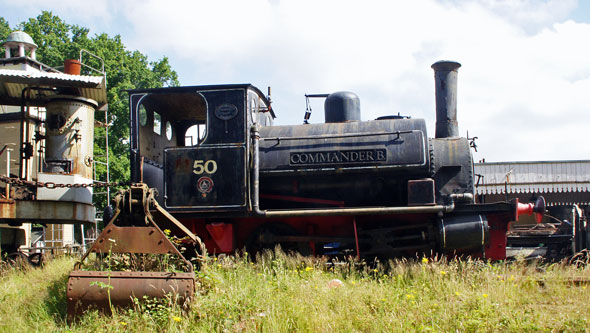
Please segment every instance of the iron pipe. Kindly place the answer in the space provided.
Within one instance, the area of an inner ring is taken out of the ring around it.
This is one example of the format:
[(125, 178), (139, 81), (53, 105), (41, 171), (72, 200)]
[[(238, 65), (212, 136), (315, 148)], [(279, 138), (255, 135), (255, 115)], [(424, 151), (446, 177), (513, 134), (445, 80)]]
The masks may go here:
[(388, 215), (411, 214), (434, 213), (447, 213), (452, 212), (454, 208), (454, 204), (449, 205), (420, 206), (406, 207), (375, 207), (353, 208), (339, 208), (317, 209), (287, 210), (263, 210), (258, 212), (265, 217), (292, 217), (315, 216), (342, 216), (365, 215)]
[(24, 123), (26, 122), (25, 109), (26, 92), (30, 90), (28, 86), (22, 89), (21, 96), (21, 109), (20, 116), (21, 114), (20, 131), (19, 164), (19, 179), (26, 179), (26, 175), (27, 171), (25, 169), (24, 164), (25, 160), (23, 156), (24, 152), (24, 148), (23, 146), (25, 138), (25, 129), (27, 125)]
[(415, 130), (406, 130), (404, 131), (400, 131), (378, 132), (362, 133), (344, 134), (335, 135), (331, 134), (321, 135), (306, 136), (290, 137), (269, 137), (261, 138), (262, 141), (283, 141), (298, 140), (321, 139), (329, 139), (344, 138), (365, 137), (369, 137), (385, 135), (396, 135), (407, 134), (415, 132)]
[(452, 193), (451, 195), (450, 193), (450, 198), (454, 201), (458, 201), (469, 202), (473, 203), (474, 201), (474, 197), (472, 193)]
[(435, 90), (436, 112), (436, 125), (435, 138), (459, 137), (457, 117), (457, 78), (458, 68), (462, 66), (458, 62), (450, 61), (439, 61), (430, 66), (435, 72)]

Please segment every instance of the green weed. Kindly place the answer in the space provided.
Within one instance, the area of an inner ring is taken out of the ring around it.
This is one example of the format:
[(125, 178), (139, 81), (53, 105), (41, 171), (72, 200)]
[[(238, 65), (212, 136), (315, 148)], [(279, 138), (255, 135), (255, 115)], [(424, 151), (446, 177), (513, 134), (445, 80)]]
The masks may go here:
[(590, 290), (587, 282), (590, 271), (587, 265), (570, 265), (564, 262), (550, 265), (530, 264), (523, 261), (490, 263), (468, 258), (459, 260), (436, 257), (406, 259), (369, 263), (349, 258), (340, 261), (284, 254), (279, 249), (258, 254), (254, 261), (247, 252), (207, 259), (197, 274), (197, 292), (187, 312), (171, 298), (160, 300), (137, 300), (133, 309), (115, 310), (112, 316), (90, 311), (70, 326), (65, 321), (65, 280), (74, 263), (72, 259), (60, 258), (47, 263), (45, 268), (7, 272), (0, 281), (0, 331), (91, 331), (106, 332), (127, 331), (208, 332), (212, 331), (245, 332), (319, 331), (323, 332), (364, 331), (398, 332), (415, 331), (586, 331), (590, 315)]

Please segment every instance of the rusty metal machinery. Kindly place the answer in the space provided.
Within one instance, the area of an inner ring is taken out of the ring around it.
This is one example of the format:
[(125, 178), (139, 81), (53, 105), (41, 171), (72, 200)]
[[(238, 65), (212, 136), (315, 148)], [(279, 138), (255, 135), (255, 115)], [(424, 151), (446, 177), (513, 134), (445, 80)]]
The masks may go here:
[[(106, 75), (103, 65), (101, 71), (74, 60), (66, 60), (66, 70), (72, 62), (78, 63), (78, 71), (68, 71), (62, 72), (36, 60), (32, 52), (30, 56), (0, 58), (0, 86), (0, 101), (9, 107), (0, 116), (0, 128), (3, 134), (1, 147), (4, 152), (0, 158), (7, 161), (0, 166), (0, 230), (12, 233), (11, 226), (19, 226), (26, 236), (21, 240), (6, 240), (0, 245), (0, 250), (23, 249), (32, 245), (32, 225), (64, 224), (69, 226), (62, 228), (52, 228), (48, 238), (42, 239), (54, 248), (61, 247), (55, 245), (74, 245), (76, 241), (75, 227), (95, 223), (96, 210), (93, 204), (94, 139), (95, 111), (107, 112)], [(102, 59), (81, 49), (80, 62), (84, 53), (103, 63)], [(85, 66), (85, 75), (80, 75), (79, 65)]]
[[(93, 245), (76, 265), (69, 277), (67, 288), (67, 306), (68, 318), (72, 319), (89, 309), (96, 309), (107, 312), (116, 307), (125, 307), (133, 304), (133, 299), (173, 297), (180, 305), (187, 305), (195, 291), (195, 277), (193, 264), (188, 260), (168, 237), (170, 233), (184, 235), (181, 249), (187, 252), (198, 261), (204, 253), (204, 247), (199, 238), (159, 206), (154, 199), (158, 192), (144, 184), (134, 184), (128, 190), (119, 192), (115, 199), (116, 208), (113, 217)], [(90, 261), (94, 259), (93, 264), (86, 264), (85, 260)]]

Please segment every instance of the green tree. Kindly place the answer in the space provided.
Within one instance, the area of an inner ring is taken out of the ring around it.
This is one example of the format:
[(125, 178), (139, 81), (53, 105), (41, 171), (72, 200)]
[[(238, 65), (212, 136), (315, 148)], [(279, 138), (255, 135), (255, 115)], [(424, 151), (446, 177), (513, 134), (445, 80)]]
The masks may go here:
[[(130, 131), (129, 126), (128, 95), (126, 90), (140, 88), (153, 88), (179, 85), (177, 73), (172, 69), (166, 56), (156, 61), (150, 61), (147, 56), (136, 50), (132, 51), (127, 49), (123, 43), (120, 35), (113, 36), (103, 33), (90, 37), (88, 28), (69, 24), (50, 12), (44, 11), (39, 15), (19, 24), (18, 28), (28, 33), (38, 45), (37, 60), (53, 67), (61, 67), (65, 59), (77, 59), (81, 49), (85, 49), (103, 59), (107, 80), (107, 91), (109, 122), (110, 175), (111, 181), (129, 181), (129, 141)], [(106, 129), (99, 127), (95, 129), (95, 156), (105, 155), (104, 140), (97, 139), (103, 137)], [(7, 35), (10, 31), (8, 24), (4, 19), (0, 17), (0, 36)], [(104, 179), (105, 167), (96, 163), (97, 178)], [(85, 57), (83, 62), (93, 67), (100, 69), (100, 64), (93, 59)], [(95, 203), (98, 210), (105, 206), (105, 199)], [(96, 119), (103, 122), (102, 112), (96, 112)]]
[(11, 31), (9, 24), (3, 17), (0, 17), (0, 41), (4, 41), (8, 35)]

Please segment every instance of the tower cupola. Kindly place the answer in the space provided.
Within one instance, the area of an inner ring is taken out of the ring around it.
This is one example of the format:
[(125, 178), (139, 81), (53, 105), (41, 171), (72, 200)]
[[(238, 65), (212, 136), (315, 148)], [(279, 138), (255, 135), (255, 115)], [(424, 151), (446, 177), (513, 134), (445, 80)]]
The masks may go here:
[[(29, 57), (35, 60), (37, 55), (35, 53), (38, 46), (34, 42), (30, 35), (25, 32), (21, 31), (14, 31), (8, 35), (5, 42), (1, 45), (5, 48), (5, 58), (18, 57), (25, 57), (27, 50), (29, 53)], [(18, 54), (12, 55), (10, 51), (15, 49), (18, 49)]]

